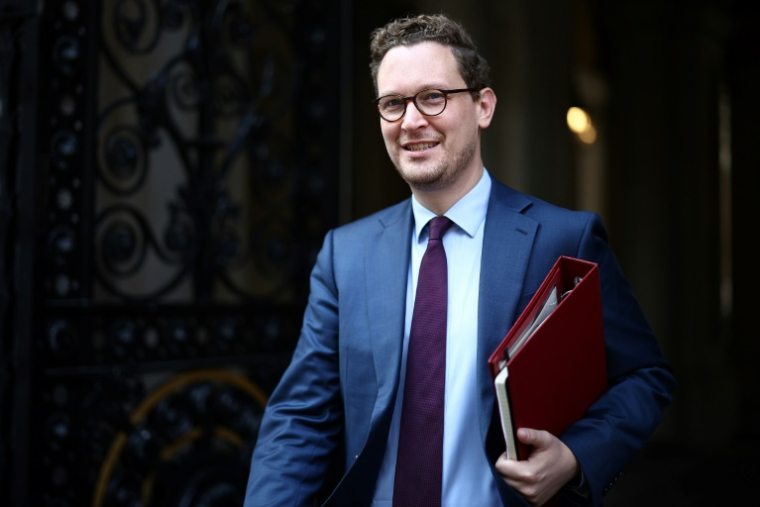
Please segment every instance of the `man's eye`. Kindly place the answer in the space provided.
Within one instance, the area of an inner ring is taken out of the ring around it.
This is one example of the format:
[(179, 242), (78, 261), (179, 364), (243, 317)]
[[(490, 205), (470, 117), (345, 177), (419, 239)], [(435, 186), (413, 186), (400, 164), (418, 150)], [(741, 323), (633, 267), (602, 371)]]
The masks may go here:
[(403, 106), (403, 101), (399, 98), (391, 98), (381, 102), (381, 107), (386, 110), (398, 108)]
[(438, 103), (444, 101), (444, 94), (437, 90), (432, 90), (420, 95), (420, 99), (425, 102), (432, 103)]

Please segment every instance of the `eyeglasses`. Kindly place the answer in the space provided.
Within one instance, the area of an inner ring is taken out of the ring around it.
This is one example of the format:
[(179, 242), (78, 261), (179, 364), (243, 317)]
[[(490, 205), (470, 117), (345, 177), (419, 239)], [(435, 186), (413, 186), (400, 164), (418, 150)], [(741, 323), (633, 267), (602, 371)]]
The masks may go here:
[(427, 89), (419, 92), (412, 96), (406, 97), (399, 95), (386, 95), (373, 100), (372, 102), (376, 104), (380, 117), (386, 121), (393, 122), (400, 120), (406, 113), (407, 104), (411, 101), (420, 113), (426, 116), (438, 116), (444, 111), (447, 105), (447, 96), (451, 94), (465, 92), (477, 92), (478, 90), (474, 88), (446, 90), (440, 89)]

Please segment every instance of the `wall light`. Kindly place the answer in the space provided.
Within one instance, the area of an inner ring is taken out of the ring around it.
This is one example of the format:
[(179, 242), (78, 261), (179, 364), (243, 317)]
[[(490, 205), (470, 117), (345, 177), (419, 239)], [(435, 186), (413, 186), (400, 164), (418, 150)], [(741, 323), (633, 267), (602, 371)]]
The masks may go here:
[(577, 107), (570, 107), (567, 112), (566, 118), (568, 126), (572, 132), (578, 135), (579, 139), (586, 144), (593, 144), (597, 137), (597, 133), (589, 115), (584, 109)]

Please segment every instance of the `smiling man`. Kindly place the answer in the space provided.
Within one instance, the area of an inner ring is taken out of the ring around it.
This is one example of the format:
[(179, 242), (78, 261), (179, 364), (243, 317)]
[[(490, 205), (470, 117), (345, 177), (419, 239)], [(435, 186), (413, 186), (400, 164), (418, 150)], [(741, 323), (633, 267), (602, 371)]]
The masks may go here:
[[(608, 244), (606, 228), (596, 214), (563, 209), (509, 188), (491, 177), (481, 158), (481, 131), (489, 126), (498, 101), (489, 84), (488, 66), (463, 27), (443, 14), (394, 20), (371, 34), (371, 67), (378, 98), (374, 100), (388, 156), (412, 191), (409, 200), (329, 232), (312, 273), (310, 297), (293, 360), (268, 402), (251, 465), (245, 506), (313, 506), (335, 453), (342, 452), (343, 475), (324, 505), (346, 506), (475, 507), (539, 505), (556, 496), (567, 505), (601, 505), (605, 491), (656, 428), (676, 386), (672, 373)], [(558, 437), (536, 428), (520, 428), (517, 438), (533, 447), (526, 461), (508, 460), (495, 411), (494, 393), (487, 360), (561, 254), (597, 262), (600, 268), (609, 389), (579, 421)]]
[[(380, 97), (376, 101), (382, 119), (381, 129), (389, 156), (402, 177), (425, 207), (437, 214), (442, 214), (477, 184), (483, 173), (480, 149), (480, 130), (489, 127), (496, 103), (494, 91), (482, 84), (469, 89), (461, 76), (454, 55), (450, 48), (434, 42), (423, 42), (412, 46), (397, 46), (389, 50), (382, 60), (377, 72), (376, 79)], [(414, 107), (408, 108), (410, 102)]]

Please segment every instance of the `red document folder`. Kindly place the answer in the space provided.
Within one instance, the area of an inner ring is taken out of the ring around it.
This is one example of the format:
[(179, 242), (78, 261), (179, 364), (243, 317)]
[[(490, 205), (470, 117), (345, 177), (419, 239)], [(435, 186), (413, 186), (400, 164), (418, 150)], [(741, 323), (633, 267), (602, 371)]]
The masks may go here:
[[(493, 378), (509, 456), (513, 459), (526, 459), (530, 451), (529, 447), (517, 441), (516, 430), (523, 427), (545, 430), (557, 436), (579, 419), (607, 388), (606, 363), (598, 266), (594, 263), (561, 255), (523, 312), (489, 359), (489, 365)], [(548, 314), (521, 345), (516, 344), (526, 330), (530, 328), (545, 306)], [(551, 306), (551, 294), (556, 289), (557, 303)]]

